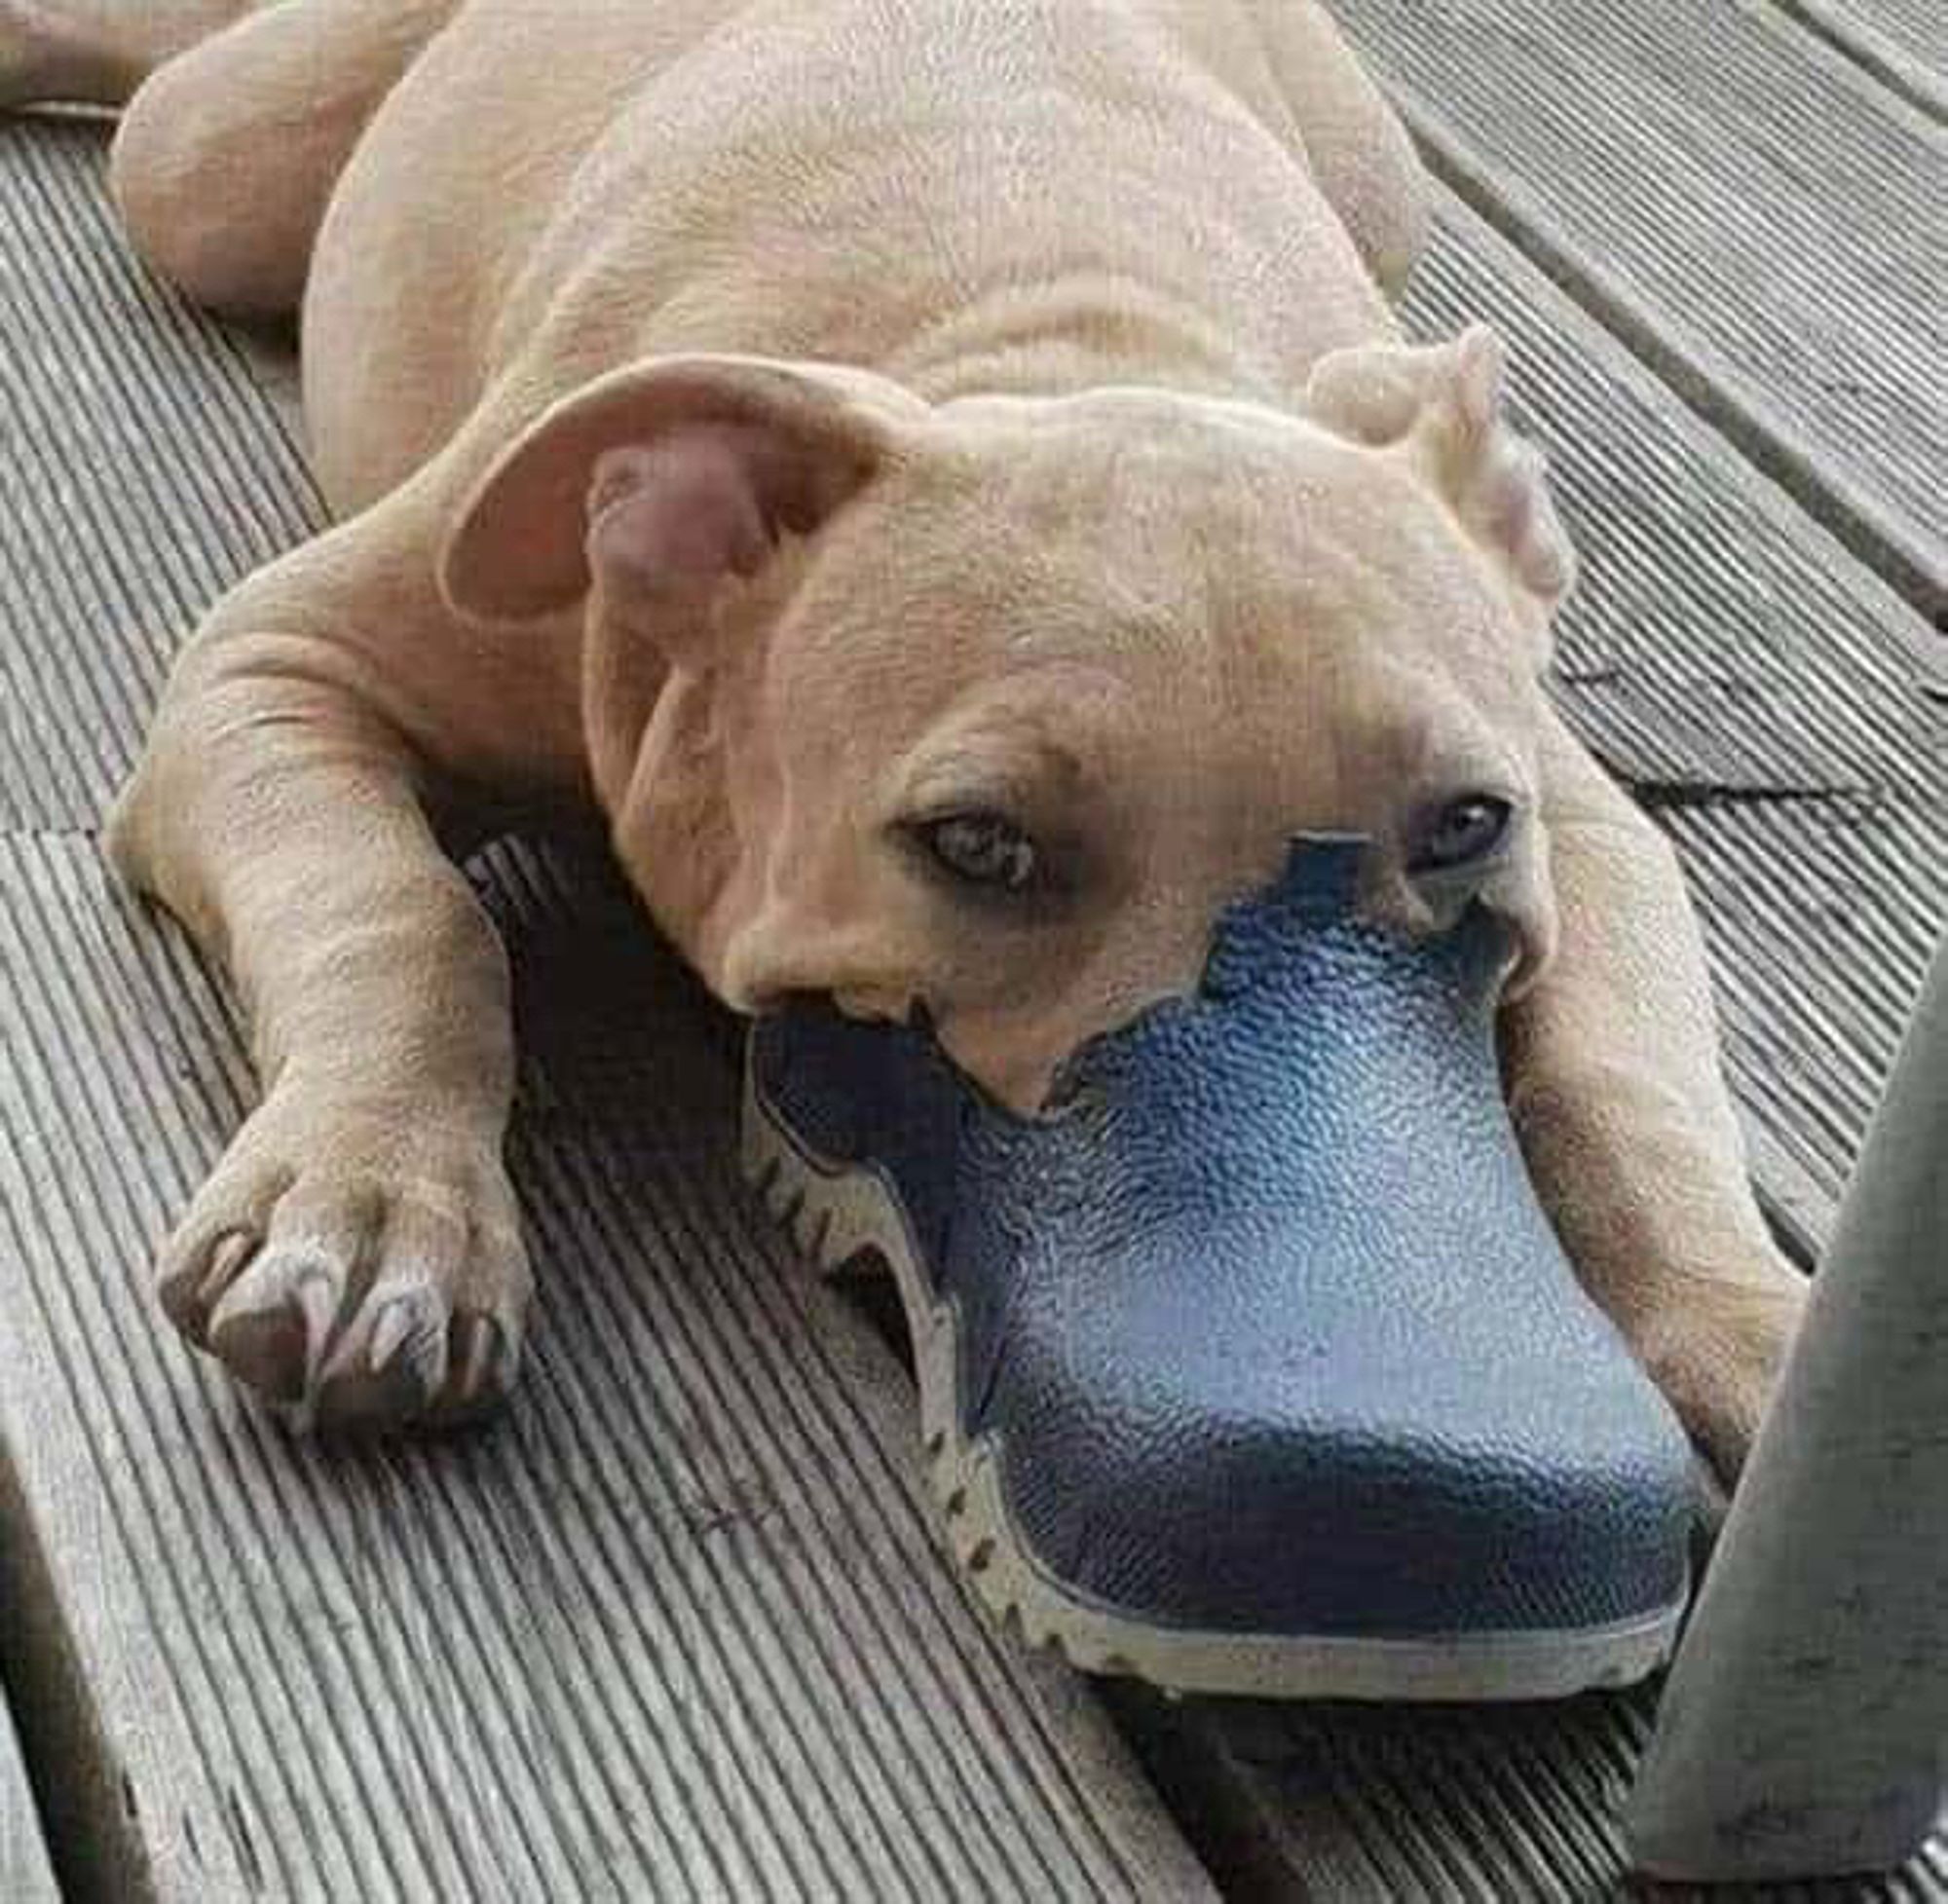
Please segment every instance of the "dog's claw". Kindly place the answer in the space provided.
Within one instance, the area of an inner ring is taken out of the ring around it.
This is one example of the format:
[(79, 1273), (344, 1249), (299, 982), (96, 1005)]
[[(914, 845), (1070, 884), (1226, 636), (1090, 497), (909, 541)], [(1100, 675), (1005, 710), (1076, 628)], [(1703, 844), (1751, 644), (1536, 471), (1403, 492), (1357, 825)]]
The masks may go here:
[(393, 1358), (415, 1330), (424, 1327), (424, 1320), (410, 1300), (402, 1298), (389, 1303), (382, 1311), (372, 1330), (366, 1369), (374, 1375), (383, 1374)]
[(465, 1419), (488, 1409), (511, 1389), (517, 1374), (519, 1352), (517, 1333), (493, 1317), (478, 1315), (457, 1319), (454, 1325), (454, 1348), (448, 1379), (437, 1405), (439, 1413), (447, 1419)]
[(298, 1400), (313, 1389), (340, 1304), (344, 1269), (327, 1251), (270, 1246), (259, 1251), (208, 1314), (206, 1346), (237, 1374), (271, 1400), (289, 1404)]
[(496, 1363), (499, 1331), (490, 1319), (473, 1319), (468, 1333), (467, 1347), (456, 1391), (458, 1398), (464, 1400), (472, 1399), (480, 1393)]
[(529, 1278), (512, 1199), (495, 1151), (485, 1144), (400, 1165), (397, 1138), (382, 1129), (353, 1129), (303, 1103), (274, 1099), (253, 1118), (165, 1251), (161, 1282), (163, 1306), (181, 1332), (300, 1426), (383, 1428), (477, 1411), (501, 1398), (511, 1382)]
[(234, 1230), (218, 1238), (205, 1262), (192, 1255), (180, 1269), (164, 1277), (159, 1290), (164, 1309), (180, 1332), (197, 1346), (206, 1346), (211, 1313), (258, 1251), (262, 1240), (250, 1231)]

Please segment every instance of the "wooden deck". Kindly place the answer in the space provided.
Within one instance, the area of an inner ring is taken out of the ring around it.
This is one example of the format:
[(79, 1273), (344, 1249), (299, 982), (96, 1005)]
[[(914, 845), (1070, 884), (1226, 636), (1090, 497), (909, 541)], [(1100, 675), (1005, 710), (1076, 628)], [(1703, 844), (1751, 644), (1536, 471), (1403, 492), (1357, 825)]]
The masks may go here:
[[(150, 1250), (250, 1100), (229, 1001), (180, 942), (105, 878), (93, 839), (178, 632), (226, 582), (317, 523), (281, 365), (191, 315), (127, 259), (100, 194), (98, 127), (54, 119), (0, 124), (0, 1665), (34, 1796), (0, 1722), (0, 1901), (98, 1900), (975, 1899), (1194, 1898), (1212, 1892), (1367, 1903), (1600, 1898), (1623, 1887), (1614, 1813), (1648, 1725), (1650, 1695), (1493, 1711), (1280, 1707), (1099, 1691), (989, 1629), (930, 1545), (903, 1372), (866, 1317), (805, 1279), (735, 1187), (730, 1167), (734, 1030), (657, 949), (589, 840), (502, 844), (474, 868), (514, 952), (525, 1058), (514, 1154), (544, 1281), (532, 1370), (509, 1418), (468, 1441), (352, 1455), (293, 1445), (156, 1326)], [(1788, 1239), (1816, 1252), (1948, 901), (1948, 550), (1940, 500), (1948, 460), (1948, 12), (1917, 0), (1339, 0), (1341, 16), (1405, 109), (1443, 185), (1438, 241), (1408, 298), (1410, 323), (1431, 335), (1484, 316), (1510, 336), (1524, 419), (1549, 447), (1587, 574), (1562, 632), (1555, 686), (1568, 715), (1673, 834), (1703, 909), (1757, 1178)], [(1898, 1879), (1798, 1892), (1835, 1899), (1948, 1899), (1948, 1846)]]

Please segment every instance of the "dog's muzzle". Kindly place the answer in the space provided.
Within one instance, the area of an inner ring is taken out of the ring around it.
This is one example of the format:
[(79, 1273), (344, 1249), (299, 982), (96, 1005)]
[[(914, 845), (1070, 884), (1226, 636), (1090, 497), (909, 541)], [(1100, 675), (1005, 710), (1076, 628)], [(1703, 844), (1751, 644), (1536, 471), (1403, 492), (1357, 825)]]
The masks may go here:
[(1200, 988), (1090, 1043), (1068, 1064), (1046, 1114), (1027, 1120), (997, 1106), (959, 1074), (925, 1028), (856, 1024), (819, 1006), (798, 1006), (753, 1030), (751, 1110), (806, 1208), (826, 1211), (819, 1241), (873, 1242), (901, 1268), (936, 1476), (951, 1512), (975, 1513), (988, 1563), (1077, 1656), (1191, 1687), (1332, 1696), (1522, 1697), (1641, 1675), (1667, 1651), (1686, 1591), (1693, 1464), (1683, 1430), (1574, 1275), (1530, 1184), (1502, 1097), (1493, 1021), (1511, 952), (1508, 928), (1478, 905), (1437, 938), (1399, 937), (1357, 918), (1361, 842), (1300, 840), (1277, 883), (1224, 915)]

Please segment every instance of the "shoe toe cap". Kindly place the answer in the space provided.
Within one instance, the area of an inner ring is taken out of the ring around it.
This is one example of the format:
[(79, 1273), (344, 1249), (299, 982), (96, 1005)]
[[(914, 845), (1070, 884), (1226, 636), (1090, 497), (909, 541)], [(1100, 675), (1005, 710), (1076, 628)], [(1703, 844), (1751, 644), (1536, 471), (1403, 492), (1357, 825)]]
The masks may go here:
[(1008, 1503), (1028, 1549), (1070, 1592), (1160, 1623), (1233, 1630), (1391, 1637), (1589, 1629), (1666, 1614), (1685, 1591), (1694, 1487), (1690, 1450), (1676, 1420), (1604, 1323), (1574, 1300), (1515, 1326), (1486, 1315), (1413, 1314), (1411, 1302), (1307, 1307), (1303, 1327), (1247, 1326), (1213, 1303), (1167, 1315), (1140, 1303), (1064, 1318), (1017, 1316), (1019, 1335), (988, 1396)]

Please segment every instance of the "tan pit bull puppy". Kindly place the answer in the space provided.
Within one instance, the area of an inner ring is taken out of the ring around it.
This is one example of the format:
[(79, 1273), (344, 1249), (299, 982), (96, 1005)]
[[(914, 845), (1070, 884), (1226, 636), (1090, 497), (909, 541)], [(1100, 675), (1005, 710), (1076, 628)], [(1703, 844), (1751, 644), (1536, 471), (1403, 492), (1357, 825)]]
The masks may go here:
[(1580, 1271), (1725, 1476), (1736, 1472), (1801, 1297), (1749, 1195), (1694, 928), (1669, 850), (1552, 715), (1538, 683), (1571, 561), (1531, 455), (1502, 425), (1493, 337), (1408, 349), (1387, 310), (1421, 244), (1424, 188), (1401, 129), (1309, 0), (294, 0), (255, 17), (227, 0), (99, 6), (0, 0), (0, 100), (128, 98), (112, 173), (135, 245), (191, 295), (236, 315), (303, 311), (306, 401), (317, 467), (342, 523), (236, 588), (183, 653), (110, 837), (115, 860), (233, 970), (249, 1014), (266, 1096), (162, 1254), (162, 1298), (180, 1330), (261, 1392), (329, 1421), (440, 1416), (481, 1404), (512, 1380), (531, 1281), (502, 1154), (513, 1062), (504, 953), (431, 817), (485, 788), (594, 801), (653, 915), (722, 998), (744, 1011), (808, 989), (866, 1015), (926, 1007), (959, 1064), (1009, 1103), (1030, 1107), (1077, 1042), (1195, 983), (1217, 912), (1274, 874), (1296, 831), (1357, 828), (1381, 845), (1372, 912), (1411, 930), (1475, 893), (1514, 920), (1524, 952), (1504, 1018), (1507, 1085), (1531, 1169)]

